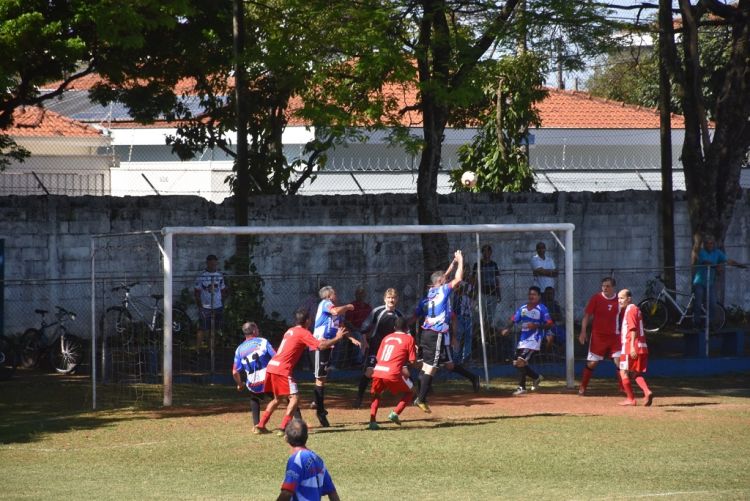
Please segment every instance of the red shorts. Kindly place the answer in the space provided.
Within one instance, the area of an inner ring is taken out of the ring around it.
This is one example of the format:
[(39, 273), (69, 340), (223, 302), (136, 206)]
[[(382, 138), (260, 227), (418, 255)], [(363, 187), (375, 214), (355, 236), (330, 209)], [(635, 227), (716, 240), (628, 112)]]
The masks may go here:
[(620, 336), (613, 334), (608, 334), (592, 333), (587, 360), (590, 361), (600, 361), (610, 357), (619, 357), (621, 352), (622, 344)]
[(402, 377), (396, 380), (384, 379), (373, 376), (372, 381), (371, 394), (380, 394), (387, 390), (394, 395), (411, 392), (412, 386), (412, 382), (408, 379)]
[(298, 391), (297, 385), (294, 379), (290, 376), (267, 373), (265, 380), (265, 393), (273, 393), (274, 397), (283, 396), (296, 395)]
[(631, 372), (642, 373), (646, 373), (648, 364), (648, 353), (640, 354), (634, 359), (628, 355), (623, 353), (620, 358), (619, 366), (620, 370), (626, 370)]

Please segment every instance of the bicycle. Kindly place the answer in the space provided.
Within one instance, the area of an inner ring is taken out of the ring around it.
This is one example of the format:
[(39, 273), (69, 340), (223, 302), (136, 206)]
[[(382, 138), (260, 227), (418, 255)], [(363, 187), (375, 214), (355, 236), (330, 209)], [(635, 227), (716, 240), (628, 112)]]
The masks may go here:
[[(112, 289), (112, 293), (123, 291), (123, 296), (120, 305), (112, 306), (106, 309), (101, 318), (100, 325), (102, 335), (110, 338), (114, 337), (118, 338), (124, 350), (128, 350), (145, 341), (137, 339), (139, 332), (136, 328), (137, 324), (145, 326), (147, 333), (151, 335), (153, 340), (161, 339), (163, 328), (163, 310), (159, 307), (164, 295), (152, 294), (153, 301), (150, 305), (140, 298), (131, 296), (130, 291), (138, 282), (128, 284), (124, 283)], [(192, 324), (190, 317), (182, 310), (174, 307), (172, 314), (172, 327), (173, 343), (183, 343), (190, 339)], [(137, 322), (133, 323), (135, 315)]]
[(17, 351), (14, 343), (8, 338), (0, 334), (0, 381), (10, 379), (15, 372), (18, 362)]
[[(656, 286), (661, 284), (662, 288), (655, 297), (648, 297), (642, 300), (638, 305), (642, 313), (644, 330), (648, 332), (656, 332), (663, 327), (671, 320), (675, 313), (679, 314), (679, 318), (674, 321), (675, 325), (680, 326), (687, 319), (693, 319), (694, 313), (695, 294), (680, 293), (675, 290), (669, 289), (664, 284), (662, 277), (656, 276), (654, 280), (649, 281), (647, 289), (652, 295)], [(717, 303), (709, 318), (710, 330), (720, 330), (726, 323), (726, 310), (722, 304)], [(687, 304), (683, 307), (678, 302), (675, 296), (682, 296), (689, 297)], [(701, 304), (701, 310), (705, 315), (705, 307)]]
[[(46, 354), (51, 365), (57, 372), (67, 374), (72, 373), (83, 360), (84, 352), (84, 344), (80, 338), (69, 333), (66, 326), (67, 321), (74, 321), (77, 314), (60, 306), (56, 306), (55, 322), (48, 323), (46, 317), (48, 310), (38, 309), (34, 312), (41, 316), (40, 327), (27, 329), (20, 338), (20, 361), (22, 366), (26, 368), (34, 368), (38, 366), (44, 354)], [(51, 334), (48, 332), (54, 327)]]

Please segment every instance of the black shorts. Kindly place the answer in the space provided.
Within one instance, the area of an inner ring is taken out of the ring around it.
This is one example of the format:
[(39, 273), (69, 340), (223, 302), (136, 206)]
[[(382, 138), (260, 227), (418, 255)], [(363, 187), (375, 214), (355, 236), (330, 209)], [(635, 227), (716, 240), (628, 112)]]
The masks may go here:
[(533, 356), (539, 351), (525, 348), (518, 348), (516, 351), (516, 359), (521, 358), (525, 360), (528, 365), (530, 363)]
[(376, 366), (377, 362), (376, 356), (374, 354), (370, 354), (368, 353), (365, 358), (364, 362), (363, 363), (363, 370), (367, 370), (369, 368), (373, 368)]
[(452, 362), (451, 350), (444, 343), (446, 334), (430, 330), (423, 330), (421, 334), (420, 343), (421, 353), (423, 362), (431, 366), (436, 367), (443, 364)]
[(317, 379), (323, 379), (327, 377), (329, 369), (331, 357), (333, 349), (329, 348), (324, 350), (317, 350), (314, 352), (315, 356), (314, 367), (314, 377)]
[(201, 308), (199, 312), (199, 321), (200, 329), (204, 331), (210, 331), (213, 318), (213, 326), (215, 331), (221, 330), (223, 326), (223, 308), (217, 308), (213, 309), (207, 308)]

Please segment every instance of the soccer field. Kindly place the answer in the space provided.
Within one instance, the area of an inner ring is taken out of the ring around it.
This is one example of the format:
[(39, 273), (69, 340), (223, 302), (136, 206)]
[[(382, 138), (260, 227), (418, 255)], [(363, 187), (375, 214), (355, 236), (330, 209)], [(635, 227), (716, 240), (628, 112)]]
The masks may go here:
[[(651, 379), (656, 398), (652, 407), (622, 408), (613, 380), (593, 379), (590, 396), (582, 398), (564, 388), (563, 381), (545, 381), (541, 392), (511, 398), (512, 381), (503, 378), (475, 395), (462, 383), (439, 383), (431, 400), (434, 412), (428, 415), (413, 406), (404, 410), (402, 428), (386, 421), (390, 401), (380, 410), (381, 431), (365, 430), (369, 410), (348, 409), (355, 388), (344, 382), (331, 385), (330, 429), (317, 429), (313, 411), (302, 409), (312, 426), (308, 446), (324, 458), (342, 499), (750, 499), (750, 375), (704, 379)], [(115, 408), (96, 412), (84, 411), (88, 390), (83, 378), (20, 372), (18, 379), (0, 383), (0, 462), (3, 480), (2, 499), (80, 498), (101, 499), (274, 499), (278, 494), (289, 449), (280, 436), (252, 436), (246, 397), (225, 386), (176, 387), (176, 401), (191, 403), (171, 408)], [(309, 403), (310, 387), (302, 387), (303, 402)], [(281, 416), (277, 411), (270, 424), (277, 427)]]

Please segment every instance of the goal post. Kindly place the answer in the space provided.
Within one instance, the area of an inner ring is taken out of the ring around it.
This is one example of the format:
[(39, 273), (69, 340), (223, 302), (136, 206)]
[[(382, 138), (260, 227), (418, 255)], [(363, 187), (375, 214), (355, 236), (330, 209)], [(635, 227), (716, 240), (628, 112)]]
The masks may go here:
[[(173, 283), (173, 260), (174, 240), (176, 236), (198, 236), (202, 235), (229, 236), (286, 236), (323, 235), (410, 235), (433, 234), (474, 234), (476, 238), (477, 264), (480, 259), (479, 234), (508, 233), (550, 232), (560, 244), (565, 256), (564, 278), (565, 302), (565, 322), (567, 334), (565, 344), (565, 362), (566, 384), (569, 389), (574, 387), (574, 351), (573, 321), (574, 317), (573, 262), (573, 233), (576, 227), (571, 223), (534, 223), (532, 224), (481, 224), (459, 225), (387, 225), (365, 226), (228, 226), (166, 227), (162, 228), (163, 242), (162, 250), (164, 311), (163, 322), (163, 406), (171, 406), (173, 399), (173, 355), (172, 351)], [(489, 380), (489, 372), (486, 350), (486, 338), (485, 327), (480, 319), (480, 330), (484, 365), (485, 379)], [(482, 307), (482, 288), (478, 287), (478, 304)], [(560, 242), (555, 232), (564, 232), (564, 243)]]

